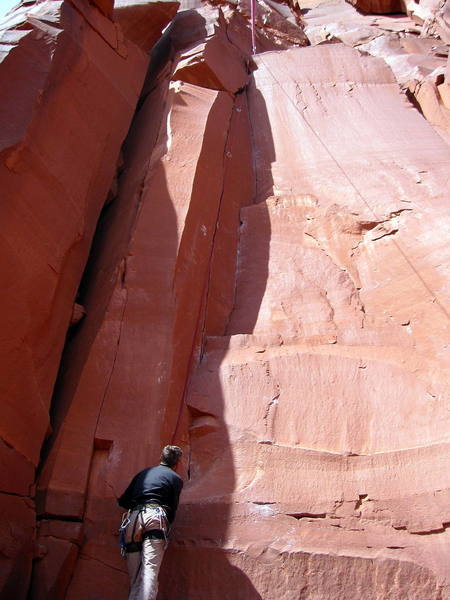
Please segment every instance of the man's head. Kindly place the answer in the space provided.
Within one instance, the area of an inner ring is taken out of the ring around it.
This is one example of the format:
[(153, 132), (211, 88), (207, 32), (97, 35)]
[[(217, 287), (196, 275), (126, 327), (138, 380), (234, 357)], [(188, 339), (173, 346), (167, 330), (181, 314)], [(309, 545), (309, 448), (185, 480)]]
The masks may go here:
[(168, 445), (163, 448), (160, 459), (160, 464), (168, 467), (172, 468), (176, 467), (181, 458), (182, 454), (181, 448), (177, 446)]

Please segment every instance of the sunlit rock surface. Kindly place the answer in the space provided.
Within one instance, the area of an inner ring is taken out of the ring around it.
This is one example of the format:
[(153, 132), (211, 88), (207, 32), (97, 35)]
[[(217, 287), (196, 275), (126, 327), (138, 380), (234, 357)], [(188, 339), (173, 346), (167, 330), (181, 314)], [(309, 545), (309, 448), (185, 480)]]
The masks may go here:
[[(450, 144), (450, 103), (448, 97), (448, 79), (445, 75), (450, 37), (450, 18), (446, 24), (439, 16), (443, 11), (437, 6), (428, 5), (422, 19), (417, 18), (416, 12), (420, 10), (424, 11), (423, 3), (408, 5), (408, 15), (380, 16), (360, 13), (343, 0), (332, 0), (321, 3), (311, 3), (311, 9), (304, 15), (305, 31), (311, 45), (336, 42), (340, 42), (356, 48), (360, 51), (384, 59), (392, 70), (398, 83), (443, 138)], [(441, 30), (437, 28), (436, 22), (442, 23)]]
[[(191, 482), (185, 494), (186, 507), (178, 523), (179, 553), (184, 549), (193, 522), (197, 522), (208, 548), (222, 534), (234, 565), (251, 574), (255, 598), (360, 598), (365, 590), (373, 590), (373, 598), (440, 598), (448, 576), (447, 558), (442, 555), (442, 540), (447, 540), (448, 506), (448, 333), (446, 285), (436, 265), (449, 263), (449, 249), (434, 243), (449, 226), (446, 205), (449, 152), (446, 145), (402, 98), (390, 70), (378, 59), (363, 57), (344, 46), (327, 46), (260, 55), (248, 92), (250, 117), (256, 149), (256, 203), (242, 209), (235, 300), (224, 336), (208, 337), (204, 356), (192, 380), (187, 401), (194, 417), (191, 429)], [(213, 572), (220, 557), (211, 553), (209, 566)], [(166, 597), (177, 596), (176, 579)], [(227, 527), (219, 521), (228, 506)], [(194, 561), (195, 548), (185, 548)], [(419, 173), (428, 178), (424, 187)], [(203, 524), (203, 513), (212, 516)], [(314, 576), (318, 569), (328, 576)], [(403, 583), (392, 585), (393, 576)]]
[(92, 600), (127, 598), (128, 578), (118, 551), (118, 498), (134, 472), (157, 461), (161, 444), (176, 442), (185, 448), (183, 497), (161, 575), (159, 600), (361, 600), (444, 600), (450, 597), (449, 373), (450, 353), (449, 70), (446, 5), (420, 2), (401, 15), (364, 15), (345, 1), (295, 3), (259, 2), (255, 34), (257, 55), (252, 57), (248, 5), (244, 2), (226, 4), (125, 1), (86, 3), (69, 0), (24, 4), (2, 23), (0, 52), (3, 219), (4, 271), (2, 367), (3, 380), (1, 595), (8, 598)]

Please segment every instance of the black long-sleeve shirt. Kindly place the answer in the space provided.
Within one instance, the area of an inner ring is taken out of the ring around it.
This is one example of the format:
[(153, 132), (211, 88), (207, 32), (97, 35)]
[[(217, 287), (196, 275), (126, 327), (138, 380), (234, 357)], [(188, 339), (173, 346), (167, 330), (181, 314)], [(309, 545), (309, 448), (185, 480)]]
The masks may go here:
[(134, 477), (126, 490), (118, 500), (119, 506), (128, 509), (134, 509), (137, 505), (154, 502), (166, 510), (167, 517), (170, 523), (173, 521), (178, 506), (179, 498), (183, 485), (182, 479), (169, 467), (163, 465), (159, 465), (141, 471)]

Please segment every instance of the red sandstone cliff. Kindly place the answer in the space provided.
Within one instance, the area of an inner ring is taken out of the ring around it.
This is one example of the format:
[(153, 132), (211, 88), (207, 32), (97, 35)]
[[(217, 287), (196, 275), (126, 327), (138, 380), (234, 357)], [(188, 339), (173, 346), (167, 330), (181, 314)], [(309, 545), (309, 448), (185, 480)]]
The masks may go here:
[(118, 498), (133, 473), (156, 460), (161, 444), (175, 441), (186, 449), (185, 490), (161, 578), (160, 599), (315, 600), (443, 600), (450, 597), (449, 539), (450, 257), (449, 245), (450, 99), (448, 4), (421, 3), (401, 6), (407, 14), (371, 15), (400, 9), (394, 3), (352, 6), (340, 0), (258, 4), (257, 55), (252, 57), (247, 3), (154, 2), (123, 0), (95, 2), (49, 0), (21, 5), (0, 23), (2, 246), (2, 396), (0, 594), (4, 599), (126, 599), (128, 578), (117, 548)]

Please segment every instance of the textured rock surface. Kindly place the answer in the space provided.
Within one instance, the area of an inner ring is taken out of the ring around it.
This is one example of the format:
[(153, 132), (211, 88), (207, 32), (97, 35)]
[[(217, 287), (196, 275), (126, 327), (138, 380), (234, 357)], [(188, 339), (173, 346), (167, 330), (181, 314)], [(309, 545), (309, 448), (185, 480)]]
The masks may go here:
[[(44, 2), (10, 17), (1, 48), (0, 78), (7, 83), (20, 68), (30, 73), (27, 90), (17, 84), (2, 106), (4, 183), (9, 199), (4, 231), (11, 304), (5, 304), (3, 380), (9, 384), (4, 440), (0, 447), (5, 492), (0, 499), (6, 534), (2, 536), (2, 597), (22, 598), (34, 599), (71, 599), (126, 598), (128, 581), (117, 547), (118, 498), (133, 472), (156, 461), (161, 444), (175, 442), (185, 447), (185, 490), (161, 577), (160, 600), (299, 600), (443, 600), (449, 598), (449, 397), (449, 148), (441, 115), (448, 109), (448, 64), (444, 35), (436, 33), (444, 9), (430, 4), (428, 21), (414, 15), (364, 16), (345, 2), (310, 3), (302, 16), (297, 3), (259, 2), (256, 35), (258, 55), (252, 59), (247, 4), (215, 5), (186, 0), (153, 50), (134, 121), (119, 155), (148, 61), (129, 38), (147, 50), (177, 7), (172, 3), (116, 2), (115, 24), (95, 8), (76, 2)], [(43, 449), (34, 487), (34, 472), (48, 425), (52, 387), (51, 436)], [(58, 378), (55, 373), (70, 324)], [(408, 99), (419, 101), (428, 122)]]
[[(201, 363), (192, 382), (187, 401), (195, 418), (191, 428), (191, 476), (177, 530), (180, 541), (173, 558), (187, 565), (185, 578), (190, 579), (189, 543), (194, 521), (203, 540), (202, 558), (212, 572), (225, 569), (220, 553), (207, 551), (219, 543), (229, 551), (231, 564), (245, 571), (256, 590), (243, 597), (282, 598), (405, 598), (441, 598), (448, 583), (448, 557), (443, 549), (448, 537), (448, 331), (448, 281), (436, 265), (449, 265), (448, 249), (435, 243), (448, 227), (447, 190), (449, 149), (418, 114), (403, 101), (391, 73), (380, 60), (361, 56), (344, 46), (328, 45), (259, 56), (248, 98), (256, 152), (256, 204), (242, 209), (235, 304), (224, 337), (210, 337)], [(180, 596), (179, 581), (170, 579), (166, 598)], [(219, 589), (199, 597), (223, 597)], [(227, 523), (220, 522), (227, 509)]]
[[(222, 67), (220, 54), (208, 54), (208, 64), (215, 77), (213, 90), (193, 84), (200, 76), (196, 65), (183, 67), (191, 83), (182, 82), (177, 68), (183, 57), (179, 50), (185, 30), (182, 19), (168, 33), (169, 52), (165, 41), (153, 54), (153, 63), (168, 59), (167, 66), (148, 80), (142, 103), (124, 149), (124, 167), (119, 180), (118, 195), (104, 221), (98, 240), (97, 258), (92, 266), (92, 284), (82, 301), (87, 316), (68, 350), (66, 376), (58, 394), (70, 405), (39, 479), (39, 512), (61, 518), (84, 519), (85, 542), (66, 597), (96, 598), (100, 562), (113, 590), (126, 590), (127, 582), (114, 538), (117, 517), (116, 498), (128, 481), (131, 472), (156, 459), (162, 440), (170, 439), (179, 423), (182, 432), (186, 430), (187, 415), (182, 406), (188, 372), (196, 356), (198, 342), (205, 328), (205, 300), (207, 295), (223, 313), (222, 302), (232, 302), (236, 244), (241, 196), (248, 200), (251, 178), (250, 135), (244, 95), (233, 98), (227, 91), (218, 89)], [(224, 263), (231, 272), (227, 293), (210, 285), (211, 263)], [(201, 12), (185, 17), (197, 20), (199, 29), (188, 44), (205, 43), (205, 18)], [(248, 79), (244, 57), (236, 49), (233, 55), (240, 88)], [(227, 24), (217, 9), (208, 9), (209, 29), (219, 19), (224, 28)], [(227, 250), (228, 256), (215, 256), (215, 241)], [(107, 520), (97, 524), (99, 513)]]
[[(407, 15), (383, 16), (365, 15), (361, 14), (343, 0), (334, 0), (323, 3), (310, 2), (311, 8), (304, 16), (305, 31), (312, 45), (340, 41), (361, 51), (384, 59), (392, 70), (398, 83), (417, 104), (424, 115), (446, 141), (450, 143), (450, 114), (443, 80), (447, 61), (450, 26), (438, 18), (442, 11), (438, 6), (428, 5), (424, 13), (424, 5), (412, 3)], [(417, 19), (416, 11), (422, 9), (423, 19)], [(435, 23), (442, 23), (439, 29)]]
[(114, 8), (114, 18), (120, 25), (124, 35), (128, 39), (134, 42), (144, 50), (149, 51), (160, 37), (162, 31), (174, 17), (179, 7), (179, 2), (166, 0), (151, 2), (147, 0), (116, 0)]

